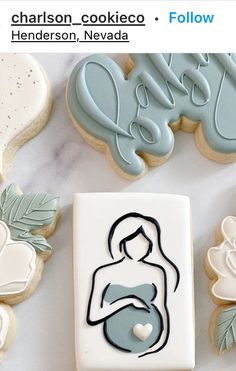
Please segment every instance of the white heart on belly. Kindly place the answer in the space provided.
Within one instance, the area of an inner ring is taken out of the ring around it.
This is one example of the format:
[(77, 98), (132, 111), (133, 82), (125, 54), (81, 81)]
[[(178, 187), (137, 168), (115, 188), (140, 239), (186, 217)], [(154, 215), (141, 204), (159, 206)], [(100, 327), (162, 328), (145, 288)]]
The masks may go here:
[(134, 325), (133, 328), (133, 333), (139, 340), (144, 341), (151, 335), (153, 328), (152, 324), (148, 323), (144, 325), (137, 323), (139, 324)]

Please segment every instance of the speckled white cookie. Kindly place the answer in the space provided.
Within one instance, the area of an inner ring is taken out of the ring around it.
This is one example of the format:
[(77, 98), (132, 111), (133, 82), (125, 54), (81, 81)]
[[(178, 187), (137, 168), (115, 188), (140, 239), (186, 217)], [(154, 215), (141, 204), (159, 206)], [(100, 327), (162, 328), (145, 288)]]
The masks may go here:
[(18, 148), (22, 146), (26, 141), (37, 135), (47, 122), (50, 115), (52, 104), (52, 99), (48, 80), (46, 75), (39, 63), (31, 56), (27, 54), (0, 54), (0, 74), (1, 78), (0, 91), (0, 177), (3, 180), (7, 174), (13, 157)]

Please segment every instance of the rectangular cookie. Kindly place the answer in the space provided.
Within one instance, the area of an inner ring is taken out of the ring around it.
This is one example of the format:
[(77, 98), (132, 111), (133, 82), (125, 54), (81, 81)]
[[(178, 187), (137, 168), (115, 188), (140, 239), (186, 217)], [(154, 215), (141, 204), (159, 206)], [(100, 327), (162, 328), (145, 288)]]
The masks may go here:
[(75, 330), (77, 369), (81, 371), (123, 371), (136, 370), (151, 371), (189, 370), (194, 368), (195, 358), (193, 285), (192, 247), (189, 197), (166, 194), (120, 193), (85, 193), (75, 195), (74, 202), (74, 271), (75, 293)]

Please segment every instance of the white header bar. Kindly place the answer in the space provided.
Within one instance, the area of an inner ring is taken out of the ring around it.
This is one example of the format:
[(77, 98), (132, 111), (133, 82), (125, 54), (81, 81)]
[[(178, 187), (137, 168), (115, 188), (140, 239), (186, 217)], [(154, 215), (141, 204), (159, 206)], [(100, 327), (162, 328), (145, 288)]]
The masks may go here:
[(0, 1), (0, 52), (7, 52), (95, 52), (201, 52), (236, 52), (236, 47), (235, 37), (236, 33), (236, 1), (170, 1), (166, 0), (158, 1), (87, 1)]

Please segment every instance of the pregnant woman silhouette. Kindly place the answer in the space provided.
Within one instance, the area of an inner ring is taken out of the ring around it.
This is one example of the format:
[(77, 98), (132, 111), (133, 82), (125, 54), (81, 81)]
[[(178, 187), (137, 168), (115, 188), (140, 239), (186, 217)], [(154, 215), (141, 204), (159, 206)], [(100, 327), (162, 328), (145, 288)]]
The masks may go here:
[(114, 262), (98, 267), (93, 274), (91, 291), (88, 305), (87, 318), (87, 323), (94, 326), (103, 322), (103, 332), (106, 339), (111, 345), (122, 351), (134, 353), (139, 353), (139, 357), (158, 352), (165, 347), (169, 337), (170, 329), (170, 321), (167, 303), (167, 296), (168, 282), (167, 271), (171, 269), (175, 276), (174, 292), (177, 288), (179, 283), (179, 270), (164, 253), (161, 246), (161, 232), (160, 227), (156, 219), (136, 213), (129, 213), (119, 218), (113, 225), (109, 233), (108, 242), (109, 253)]

